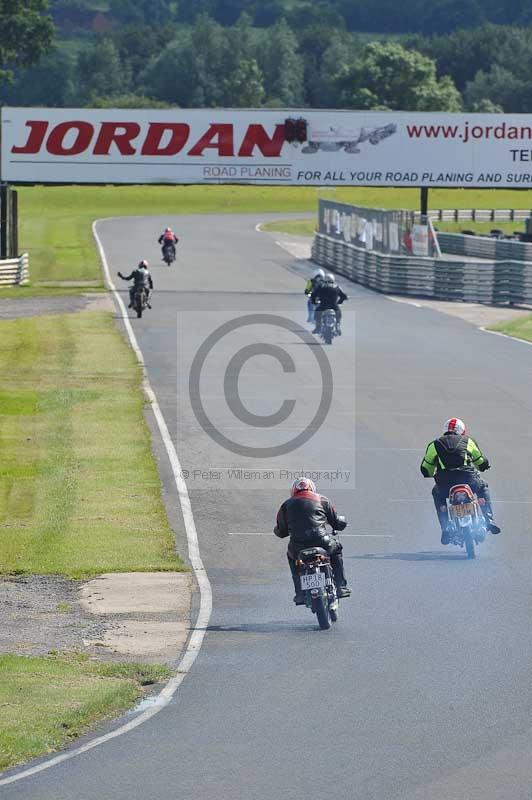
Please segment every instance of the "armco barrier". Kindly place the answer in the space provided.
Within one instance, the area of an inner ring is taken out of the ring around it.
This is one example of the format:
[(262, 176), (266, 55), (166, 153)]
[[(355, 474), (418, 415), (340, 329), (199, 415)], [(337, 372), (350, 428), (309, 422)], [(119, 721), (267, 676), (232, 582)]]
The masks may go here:
[(29, 278), (29, 258), (27, 252), (18, 258), (0, 261), (0, 286), (18, 285), (22, 285), (28, 282)]
[(452, 260), (383, 254), (363, 249), (317, 232), (313, 243), (312, 259), (318, 264), (344, 276), (355, 282), (384, 293), (483, 303), (532, 304), (532, 264), (519, 260)]
[(532, 243), (509, 239), (500, 239), (488, 237), (448, 233), (439, 231), (438, 240), (442, 252), (457, 255), (463, 255), (475, 258), (502, 260), (525, 261), (532, 262)]

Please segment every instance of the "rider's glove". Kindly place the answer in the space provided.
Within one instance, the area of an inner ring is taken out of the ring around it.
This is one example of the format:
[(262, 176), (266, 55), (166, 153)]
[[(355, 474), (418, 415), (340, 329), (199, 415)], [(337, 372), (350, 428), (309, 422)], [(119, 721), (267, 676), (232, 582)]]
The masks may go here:
[(478, 470), (481, 472), (483, 472), (490, 469), (491, 467), (487, 459), (480, 465), (479, 464)]

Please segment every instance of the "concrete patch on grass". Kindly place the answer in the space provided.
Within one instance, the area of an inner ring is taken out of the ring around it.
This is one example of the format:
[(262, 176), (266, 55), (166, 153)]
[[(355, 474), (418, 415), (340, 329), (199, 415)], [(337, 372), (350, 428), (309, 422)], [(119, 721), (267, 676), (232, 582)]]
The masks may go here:
[(189, 621), (157, 621), (153, 620), (128, 620), (111, 626), (105, 632), (101, 640), (86, 642), (90, 646), (96, 646), (107, 649), (112, 653), (120, 656), (121, 660), (128, 659), (140, 660), (144, 663), (171, 663), (177, 659), (186, 641), (189, 630)]
[(96, 293), (85, 293), (73, 295), (44, 297), (38, 296), (0, 298), (0, 320), (6, 320), (71, 313), (85, 311), (106, 311), (111, 312), (115, 311), (111, 296), (106, 292)]
[(141, 659), (148, 663), (169, 663), (177, 659), (189, 633), (192, 575), (185, 573), (156, 572), (152, 573), (110, 573), (88, 582), (81, 588), (80, 605), (85, 611), (103, 620), (103, 629), (100, 636), (83, 640), (90, 649), (95, 647), (115, 656)]
[(40, 656), (55, 652), (83, 652), (94, 658), (106, 661), (140, 661), (151, 664), (172, 663), (177, 660), (189, 634), (192, 579), (191, 574), (169, 572), (147, 573), (111, 573), (89, 581), (78, 581), (59, 576), (11, 576), (0, 580), (0, 654)]
[(54, 651), (75, 651), (83, 649), (83, 637), (97, 638), (104, 634), (103, 621), (99, 618), (85, 614), (79, 604), (79, 592), (82, 582), (59, 576), (38, 576), (28, 575), (7, 577), (0, 580), (0, 654), (35, 656), (42, 656)]

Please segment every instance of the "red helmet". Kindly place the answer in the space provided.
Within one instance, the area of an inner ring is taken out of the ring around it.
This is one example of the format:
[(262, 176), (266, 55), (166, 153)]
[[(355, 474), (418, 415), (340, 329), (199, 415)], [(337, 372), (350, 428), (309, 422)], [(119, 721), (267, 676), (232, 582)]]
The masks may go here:
[(466, 427), (464, 422), (458, 418), (450, 418), (445, 424), (444, 429), (444, 433), (454, 433), (461, 436), (465, 435), (466, 431)]
[(303, 476), (301, 476), (295, 480), (292, 484), (291, 489), (291, 495), (292, 497), (299, 493), (304, 492), (309, 492), (316, 493), (316, 487), (313, 481)]

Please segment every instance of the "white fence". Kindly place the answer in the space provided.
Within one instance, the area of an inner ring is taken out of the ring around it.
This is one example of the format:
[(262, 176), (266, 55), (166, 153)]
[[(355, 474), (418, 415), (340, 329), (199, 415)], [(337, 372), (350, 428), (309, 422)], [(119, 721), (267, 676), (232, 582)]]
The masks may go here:
[(12, 285), (22, 285), (28, 282), (29, 278), (29, 255), (26, 253), (18, 258), (0, 261), (0, 287)]
[(432, 220), (437, 221), (455, 222), (462, 221), (485, 222), (510, 222), (517, 221), (521, 222), (532, 216), (532, 209), (440, 209), (438, 210), (430, 210), (429, 215)]

